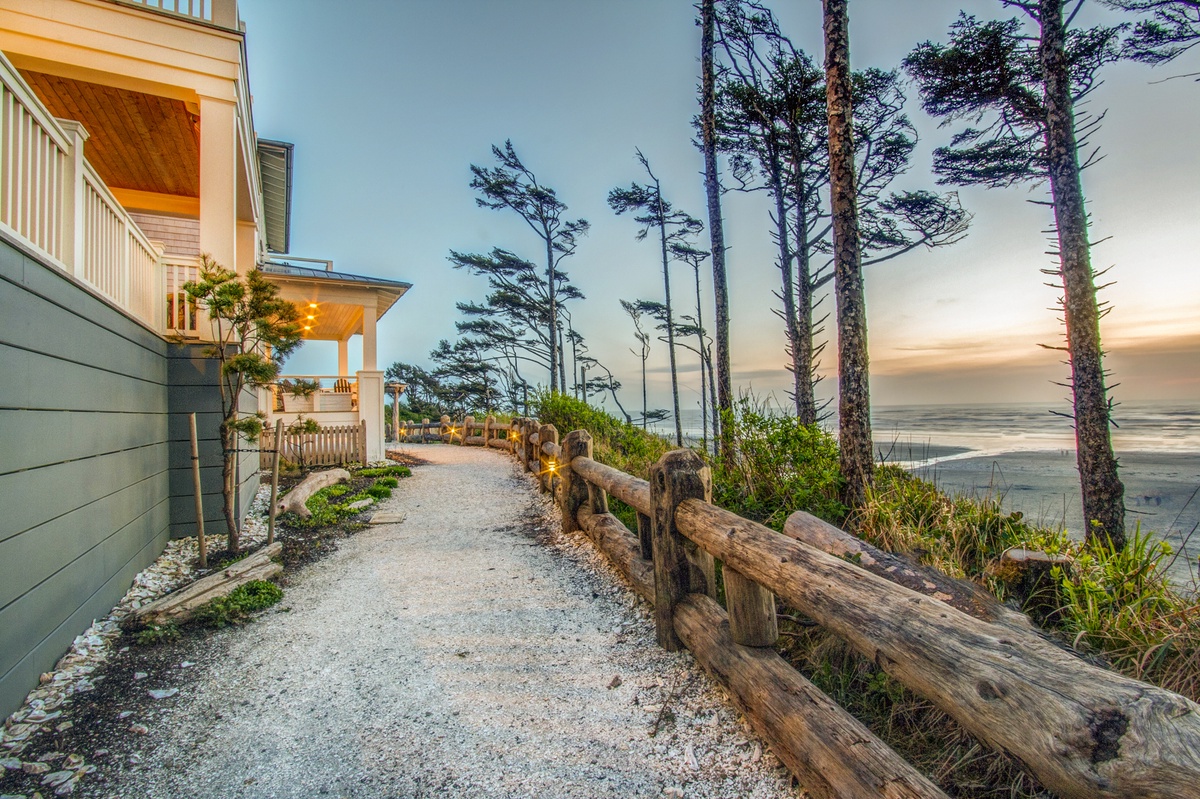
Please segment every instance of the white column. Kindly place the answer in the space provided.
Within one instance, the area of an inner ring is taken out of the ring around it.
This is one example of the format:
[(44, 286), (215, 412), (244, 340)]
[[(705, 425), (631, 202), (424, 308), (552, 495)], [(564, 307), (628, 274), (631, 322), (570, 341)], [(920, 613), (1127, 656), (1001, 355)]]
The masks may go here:
[(340, 376), (349, 376), (348, 365), (348, 339), (342, 339), (337, 342), (338, 350), (338, 370), (337, 374)]
[(200, 96), (200, 221), (199, 242), (201, 252), (208, 254), (224, 267), (232, 269), (238, 266), (236, 202), (237, 196), (236, 171), (237, 146), (236, 119), (236, 106), (232, 101)]
[(377, 370), (377, 345), (376, 332), (377, 322), (375, 306), (363, 306), (363, 321), (362, 346), (363, 350), (362, 369), (369, 371)]
[(366, 422), (367, 454), (368, 461), (378, 461), (383, 459), (385, 454), (384, 439), (385, 428), (384, 423), (384, 372), (372, 370), (363, 370), (356, 373), (358, 388), (359, 418)]

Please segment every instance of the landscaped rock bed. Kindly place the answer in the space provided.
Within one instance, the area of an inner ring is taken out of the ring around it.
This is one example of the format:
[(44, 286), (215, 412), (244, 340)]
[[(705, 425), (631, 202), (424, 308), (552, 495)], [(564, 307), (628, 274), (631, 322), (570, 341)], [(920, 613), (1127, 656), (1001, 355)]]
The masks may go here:
[[(171, 540), (160, 557), (136, 577), (133, 585), (112, 612), (81, 634), (51, 672), (44, 673), (38, 686), (0, 728), (0, 799), (72, 794), (85, 778), (93, 782), (105, 780), (101, 765), (123, 757), (135, 765), (140, 756), (134, 747), (121, 745), (132, 733), (134, 742), (157, 713), (156, 705), (185, 689), (196, 664), (196, 641), (211, 636), (211, 629), (189, 626), (157, 636), (137, 631), (123, 635), (121, 625), (132, 612), (217, 570), (230, 558), (225, 535), (211, 535), (207, 536), (210, 569), (198, 568), (198, 543), (195, 537)], [(277, 519), (276, 537), (283, 546), (281, 560), (289, 570), (307, 564), (336, 549), (338, 541), (364, 528), (374, 500), (331, 526), (307, 525), (290, 513)], [(269, 485), (263, 485), (255, 496), (241, 529), (242, 553), (261, 548), (268, 534)], [(355, 473), (334, 506), (368, 489), (378, 479)], [(301, 479), (296, 477), (280, 479), (281, 494)], [(137, 645), (138, 637), (157, 640), (157, 646)], [(370, 464), (377, 469), (396, 466), (390, 462)], [(172, 687), (155, 687), (166, 679)]]

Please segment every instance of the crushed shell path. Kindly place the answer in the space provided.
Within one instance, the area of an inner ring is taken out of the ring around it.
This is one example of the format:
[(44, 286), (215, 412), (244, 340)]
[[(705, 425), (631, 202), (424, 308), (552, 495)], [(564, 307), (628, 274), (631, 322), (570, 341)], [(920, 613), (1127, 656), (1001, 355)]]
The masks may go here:
[(201, 678), (164, 704), (145, 742), (142, 758), (93, 795), (171, 797), (797, 797), (786, 774), (687, 654), (668, 654), (655, 646), (648, 607), (627, 590), (583, 538), (562, 535), (554, 509), (510, 459), (497, 452), (436, 445), (409, 445), (409, 451), (425, 460), (379, 510), (403, 515), (404, 522), (371, 527), (343, 541), (337, 552), (293, 575), (282, 607), (244, 628), (218, 633), (210, 644), (221, 649)]

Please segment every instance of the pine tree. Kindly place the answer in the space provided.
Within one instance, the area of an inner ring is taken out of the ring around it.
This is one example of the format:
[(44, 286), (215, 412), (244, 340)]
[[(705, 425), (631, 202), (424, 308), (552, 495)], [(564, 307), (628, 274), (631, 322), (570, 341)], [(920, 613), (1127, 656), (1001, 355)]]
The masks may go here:
[(906, 58), (906, 67), (919, 84), (925, 109), (948, 122), (964, 118), (971, 123), (935, 152), (935, 167), (943, 182), (999, 188), (1029, 182), (1049, 181), (1058, 247), (1058, 268), (1048, 271), (1061, 281), (1066, 343), (1070, 367), (1078, 463), (1088, 539), (1108, 540), (1118, 550), (1125, 544), (1124, 492), (1110, 438), (1110, 402), (1107, 393), (1099, 324), (1102, 313), (1091, 263), (1087, 216), (1080, 175), (1079, 152), (1103, 115), (1075, 120), (1076, 105), (1096, 87), (1099, 68), (1119, 58), (1120, 27), (1067, 28), (1061, 0), (1005, 2), (1023, 11), (1036, 27), (1034, 35), (1026, 35), (1020, 18), (983, 22), (964, 14), (952, 25), (950, 45), (923, 43)]

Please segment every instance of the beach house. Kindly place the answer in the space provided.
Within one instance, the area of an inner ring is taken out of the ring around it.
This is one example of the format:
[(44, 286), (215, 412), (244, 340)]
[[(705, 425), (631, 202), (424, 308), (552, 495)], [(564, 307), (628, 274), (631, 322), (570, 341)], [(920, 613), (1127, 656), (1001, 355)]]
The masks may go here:
[[(305, 310), (306, 337), (338, 340), (339, 362), (323, 375), (308, 414), (320, 422), (352, 423), (364, 428), (368, 459), (383, 456), (384, 384), (376, 359), (376, 322), (410, 286), (403, 282), (349, 274), (289, 256), (292, 145), (257, 138), (253, 121), (245, 36), (235, 0), (0, 0), (0, 404), (0, 717), (11, 711), (91, 620), (104, 615), (171, 538), (194, 533), (188, 414), (198, 414), (206, 518), (220, 530), (220, 452), (216, 431), (220, 415), (215, 363), (203, 355), (210, 324), (182, 293), (183, 283), (197, 276), (200, 252), (240, 273), (259, 268), (278, 284), (284, 296)], [(259, 454), (248, 444), (239, 455), (239, 516), (257, 489)], [(286, 401), (263, 392), (243, 397), (243, 412), (287, 413)], [(349, 348), (353, 338), (361, 339), (362, 369), (349, 374)]]

